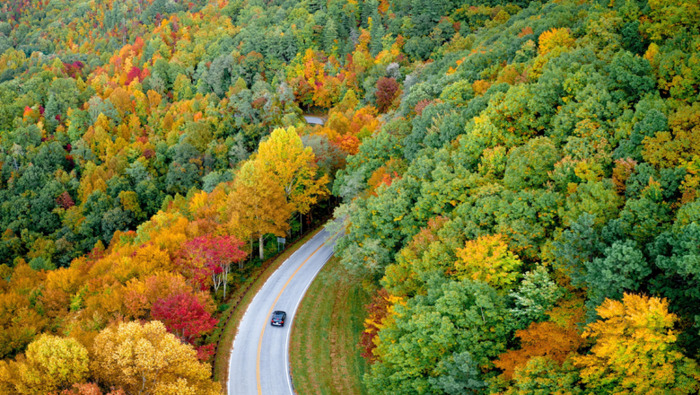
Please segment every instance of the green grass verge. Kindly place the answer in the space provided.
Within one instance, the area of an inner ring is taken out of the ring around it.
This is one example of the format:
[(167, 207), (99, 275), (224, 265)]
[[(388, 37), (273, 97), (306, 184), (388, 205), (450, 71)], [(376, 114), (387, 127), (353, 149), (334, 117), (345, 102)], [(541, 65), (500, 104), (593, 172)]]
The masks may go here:
[(325, 266), (309, 288), (294, 319), (290, 348), (290, 360), (294, 387), (298, 394), (367, 394), (361, 380), (368, 367), (365, 361), (360, 355), (359, 342), (365, 316), (364, 305), (369, 302), (370, 296), (363, 287), (361, 279), (351, 275), (334, 256)]
[[(317, 229), (309, 233), (284, 251), (271, 262), (266, 262), (259, 268), (251, 273), (249, 280), (244, 283), (239, 285), (235, 291), (231, 293), (230, 301), (241, 300), (237, 307), (232, 306), (223, 312), (222, 316), (227, 317), (232, 314), (230, 319), (226, 322), (223, 328), (218, 351), (214, 358), (213, 364), (213, 376), (214, 380), (220, 382), (225, 393), (227, 393), (227, 387), (230, 352), (232, 348), (234, 339), (237, 332), (238, 325), (253, 298), (271, 275), (286, 259), (305, 243), (323, 229), (321, 225)], [(245, 291), (252, 281), (252, 285)], [(230, 311), (235, 308), (235, 311)]]

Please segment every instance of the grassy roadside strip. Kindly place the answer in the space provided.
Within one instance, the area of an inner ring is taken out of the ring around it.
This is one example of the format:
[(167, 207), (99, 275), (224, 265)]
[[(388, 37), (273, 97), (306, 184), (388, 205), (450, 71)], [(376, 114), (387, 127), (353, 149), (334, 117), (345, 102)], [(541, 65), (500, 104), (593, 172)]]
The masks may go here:
[(370, 295), (363, 289), (361, 279), (352, 276), (334, 256), (323, 268), (308, 290), (294, 319), (290, 344), (290, 360), (294, 386), (297, 393), (302, 394), (367, 394), (361, 380), (368, 367), (360, 353), (358, 346), (363, 327), (365, 313), (364, 306), (370, 299)]
[[(230, 317), (222, 330), (222, 334), (219, 343), (219, 350), (215, 356), (213, 363), (213, 376), (214, 380), (219, 381), (224, 389), (224, 393), (227, 393), (228, 372), (230, 353), (239, 324), (248, 306), (254, 297), (267, 280), (282, 263), (305, 243), (323, 229), (323, 226), (319, 226), (316, 230), (312, 231), (288, 248), (280, 255), (272, 259), (272, 262), (266, 262), (255, 272), (250, 276), (250, 280), (240, 285), (230, 298), (231, 306), (222, 315), (222, 317)], [(237, 303), (232, 301), (240, 301)]]

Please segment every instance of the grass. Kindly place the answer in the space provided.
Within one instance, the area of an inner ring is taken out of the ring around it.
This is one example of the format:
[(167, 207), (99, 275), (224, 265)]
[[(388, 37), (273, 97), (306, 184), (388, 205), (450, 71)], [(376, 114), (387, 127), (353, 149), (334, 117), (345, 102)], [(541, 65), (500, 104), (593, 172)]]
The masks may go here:
[[(227, 393), (228, 372), (230, 353), (237, 330), (239, 324), (248, 306), (259, 290), (274, 271), (292, 254), (305, 243), (318, 233), (322, 228), (320, 225), (317, 229), (309, 233), (284, 251), (270, 262), (266, 262), (250, 274), (247, 281), (239, 285), (229, 298), (230, 307), (222, 313), (222, 317), (231, 317), (228, 320), (223, 322), (222, 334), (219, 343), (219, 350), (214, 358), (213, 365), (213, 376), (214, 380), (219, 381), (224, 389), (224, 393)], [(236, 304), (234, 301), (241, 300)]]
[(307, 292), (294, 319), (290, 348), (290, 359), (293, 381), (296, 392), (300, 394), (367, 394), (361, 380), (368, 367), (365, 361), (360, 355), (359, 342), (365, 314), (364, 307), (370, 300), (370, 296), (363, 288), (361, 279), (352, 276), (334, 256), (324, 267)]

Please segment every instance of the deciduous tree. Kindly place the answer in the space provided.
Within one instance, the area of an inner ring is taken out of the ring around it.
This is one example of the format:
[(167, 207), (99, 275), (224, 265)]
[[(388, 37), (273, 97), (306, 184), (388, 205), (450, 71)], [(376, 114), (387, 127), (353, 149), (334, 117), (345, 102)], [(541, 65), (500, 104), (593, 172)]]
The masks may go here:
[(223, 284), (223, 297), (225, 300), (230, 267), (232, 263), (241, 262), (246, 255), (241, 249), (243, 243), (234, 236), (201, 236), (187, 242), (182, 248), (188, 256), (189, 260), (201, 261), (211, 277), (215, 293)]
[(219, 383), (211, 380), (210, 366), (197, 360), (196, 352), (192, 346), (181, 342), (176, 336), (167, 332), (165, 327), (159, 320), (142, 324), (137, 322), (123, 323), (103, 330), (95, 339), (92, 351), (93, 358), (90, 365), (92, 374), (104, 384), (123, 388), (126, 393), (158, 394), (170, 393), (173, 388), (181, 388), (186, 393), (209, 394), (219, 394), (221, 390)]
[(264, 259), (264, 235), (271, 233), (281, 237), (285, 235), (289, 226), (287, 222), (292, 212), (292, 205), (287, 201), (285, 191), (279, 182), (252, 161), (248, 161), (242, 166), (234, 183), (234, 188), (228, 199), (229, 225), (233, 233), (244, 239), (259, 239), (259, 253), (260, 259)]
[(600, 320), (589, 325), (582, 336), (596, 340), (589, 354), (575, 358), (576, 365), (581, 368), (581, 379), (590, 390), (599, 392), (645, 394), (669, 391), (680, 394), (696, 393), (700, 388), (700, 372), (696, 361), (684, 356), (675, 344), (676, 340), (676, 333), (672, 328), (677, 319), (675, 315), (668, 312), (668, 302), (663, 299), (625, 293), (621, 301), (607, 299), (598, 309)]
[[(5, 366), (6, 372), (11, 374), (10, 382), (4, 384), (13, 387), (13, 391), (22, 394), (28, 394), (47, 393), (69, 388), (73, 383), (79, 383), (88, 377), (88, 365), (89, 361), (87, 349), (76, 340), (72, 338), (65, 338), (44, 334), (30, 344), (26, 352), (26, 360), (20, 360)], [(5, 375), (0, 373), (0, 381), (3, 381)]]
[(198, 299), (191, 293), (186, 292), (171, 295), (163, 299), (157, 300), (152, 307), (151, 314), (153, 318), (163, 322), (169, 331), (187, 342), (191, 343), (197, 338), (213, 329), (217, 322), (218, 322)]
[(522, 263), (517, 256), (508, 250), (508, 247), (502, 235), (498, 235), (482, 236), (475, 240), (466, 242), (465, 247), (457, 250), (458, 261), (455, 263), (456, 277), (462, 279), (468, 278), (474, 280), (483, 281), (498, 289), (511, 289), (519, 276), (518, 270)]
[(329, 178), (325, 175), (317, 179), (317, 167), (313, 150), (309, 147), (304, 147), (301, 138), (294, 127), (280, 128), (273, 130), (268, 139), (260, 144), (257, 155), (254, 160), (256, 168), (257, 166), (283, 188), (287, 201), (291, 206), (292, 210), (301, 214), (306, 214), (317, 201), (328, 193), (326, 186)]

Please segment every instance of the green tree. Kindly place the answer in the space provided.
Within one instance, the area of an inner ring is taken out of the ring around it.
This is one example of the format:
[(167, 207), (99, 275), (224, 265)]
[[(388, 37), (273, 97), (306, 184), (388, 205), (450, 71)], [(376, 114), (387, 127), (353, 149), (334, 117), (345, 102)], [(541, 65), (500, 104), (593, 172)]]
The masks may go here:
[(503, 181), (505, 186), (515, 191), (530, 187), (539, 187), (546, 182), (549, 178), (548, 172), (554, 169), (554, 165), (559, 159), (559, 155), (558, 151), (552, 142), (546, 137), (531, 139), (523, 146), (513, 149), (509, 154)]
[(683, 320), (692, 322), (692, 328), (679, 335), (684, 346), (691, 351), (700, 349), (700, 337), (697, 329), (700, 322), (700, 315), (696, 309), (700, 301), (700, 246), (700, 225), (696, 222), (692, 222), (686, 225), (676, 226), (671, 230), (663, 233), (658, 236), (651, 247), (653, 253), (655, 266), (659, 269), (658, 274), (650, 280), (650, 288), (653, 293), (669, 299), (671, 303), (670, 309), (680, 315)]
[(539, 265), (533, 270), (525, 273), (517, 291), (511, 292), (509, 296), (514, 300), (515, 307), (510, 310), (514, 317), (523, 323), (536, 322), (542, 321), (547, 317), (545, 312), (552, 308), (556, 302), (562, 295), (562, 290), (550, 277), (545, 266)]
[(323, 30), (323, 45), (326, 53), (331, 54), (337, 53), (339, 46), (338, 37), (338, 33), (335, 20), (332, 18), (328, 18), (325, 26)]
[(652, 272), (649, 263), (634, 241), (629, 240), (615, 242), (603, 252), (604, 258), (596, 258), (585, 263), (587, 273), (586, 278), (588, 297), (587, 305), (589, 310), (591, 316), (593, 312), (605, 299), (620, 299), (624, 292), (637, 291), (646, 283), (646, 279)]
[(481, 391), (485, 386), (484, 377), (477, 372), (487, 367), (490, 360), (504, 350), (506, 335), (511, 328), (506, 319), (505, 300), (492, 288), (486, 284), (469, 280), (459, 281), (447, 281), (434, 278), (431, 292), (411, 299), (406, 305), (395, 305), (396, 314), (394, 324), (379, 331), (377, 347), (374, 352), (377, 362), (372, 365), (370, 373), (365, 376), (365, 382), (372, 393), (464, 393), (468, 391)]

